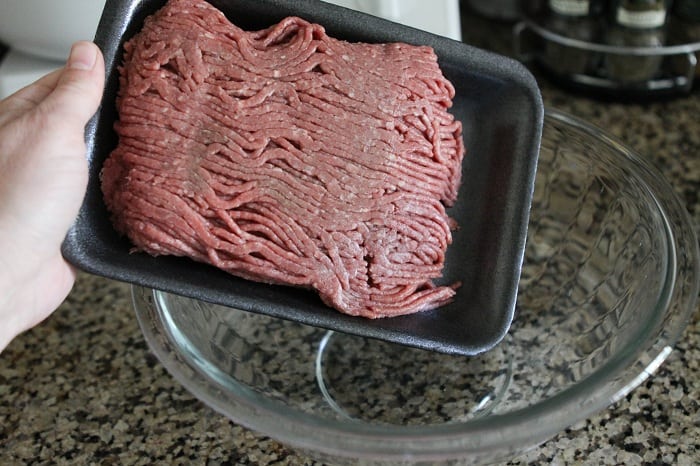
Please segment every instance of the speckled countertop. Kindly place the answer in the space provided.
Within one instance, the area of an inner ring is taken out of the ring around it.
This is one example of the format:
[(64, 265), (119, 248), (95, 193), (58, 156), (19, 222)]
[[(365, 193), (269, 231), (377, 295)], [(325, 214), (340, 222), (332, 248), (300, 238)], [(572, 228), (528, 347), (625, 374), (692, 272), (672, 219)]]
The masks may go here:
[[(287, 447), (237, 425), (203, 405), (174, 380), (149, 351), (141, 334), (132, 307), (128, 285), (81, 273), (72, 294), (53, 316), (36, 328), (18, 337), (0, 356), (0, 464), (197, 464), (286, 465), (317, 464)], [(571, 428), (509, 464), (671, 464), (688, 465), (700, 463), (700, 321), (697, 314), (674, 351), (653, 377), (611, 408)], [(670, 101), (642, 104), (606, 103), (567, 93), (540, 79), (546, 105), (566, 111), (606, 129), (652, 161), (668, 179), (686, 205), (696, 226), (700, 224), (700, 93)], [(465, 34), (469, 42), (508, 52), (509, 27), (502, 24), (491, 25), (488, 41), (477, 34), (477, 26), (466, 21)]]

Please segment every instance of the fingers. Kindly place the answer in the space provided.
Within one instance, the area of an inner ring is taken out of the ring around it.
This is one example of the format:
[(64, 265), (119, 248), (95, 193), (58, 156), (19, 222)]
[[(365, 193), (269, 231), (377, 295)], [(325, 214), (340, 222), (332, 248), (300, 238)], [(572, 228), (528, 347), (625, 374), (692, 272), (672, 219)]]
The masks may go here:
[(64, 69), (60, 68), (44, 76), (37, 81), (17, 91), (0, 102), (0, 126), (24, 113), (33, 109), (42, 101), (54, 90)]
[(104, 82), (104, 63), (102, 55), (98, 47), (90, 42), (78, 42), (73, 46), (65, 67), (55, 70), (37, 81), (21, 89), (0, 102), (0, 126), (16, 118), (25, 113), (37, 108), (45, 115), (49, 115), (56, 120), (74, 126), (83, 126), (96, 110), (101, 98)]
[(46, 95), (45, 99), (39, 103), (37, 108), (53, 119), (72, 126), (84, 126), (99, 106), (104, 86), (104, 60), (98, 47), (94, 43), (81, 41), (73, 45), (67, 63), (58, 77), (54, 89)]

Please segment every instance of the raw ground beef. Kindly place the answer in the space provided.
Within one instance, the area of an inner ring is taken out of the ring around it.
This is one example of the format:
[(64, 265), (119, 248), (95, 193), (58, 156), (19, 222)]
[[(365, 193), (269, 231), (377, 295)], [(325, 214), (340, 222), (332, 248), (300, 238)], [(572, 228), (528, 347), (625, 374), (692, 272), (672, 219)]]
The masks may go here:
[(344, 313), (374, 318), (406, 314), (443, 305), (454, 296), (456, 286), (435, 286), (431, 280), (440, 277), (454, 225), (444, 209), (456, 200), (464, 151), (460, 123), (448, 112), (455, 90), (441, 73), (433, 49), (399, 43), (383, 44), (350, 43), (329, 37), (322, 26), (292, 16), (262, 31), (247, 32), (234, 25), (218, 10), (201, 0), (173, 0), (146, 21), (142, 31), (126, 43), (117, 104), (119, 119), (115, 126), (120, 141), (102, 168), (102, 189), (116, 229), (130, 238), (137, 250), (156, 255), (180, 255), (211, 264), (239, 277), (270, 283), (312, 287), (324, 302)]

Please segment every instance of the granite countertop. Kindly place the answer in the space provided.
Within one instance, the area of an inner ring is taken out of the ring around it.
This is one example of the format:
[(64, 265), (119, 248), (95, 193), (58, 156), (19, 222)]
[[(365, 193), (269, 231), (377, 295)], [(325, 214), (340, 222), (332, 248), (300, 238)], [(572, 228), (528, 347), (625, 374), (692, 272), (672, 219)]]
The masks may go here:
[[(205, 406), (178, 384), (151, 354), (140, 331), (133, 311), (129, 285), (81, 273), (74, 289), (63, 305), (46, 322), (16, 338), (0, 356), (0, 464), (199, 464), (284, 465), (318, 464), (283, 445), (239, 426)], [(572, 427), (509, 464), (696, 464), (700, 462), (700, 323), (697, 313), (674, 351), (655, 374), (614, 406)], [(642, 104), (608, 103), (564, 92), (539, 77), (546, 106), (563, 110), (606, 129), (638, 151), (660, 169), (686, 205), (696, 226), (700, 223), (700, 92), (675, 100)], [(477, 27), (465, 22), (465, 40), (506, 53), (509, 46), (509, 25), (494, 24), (486, 41), (475, 33)]]

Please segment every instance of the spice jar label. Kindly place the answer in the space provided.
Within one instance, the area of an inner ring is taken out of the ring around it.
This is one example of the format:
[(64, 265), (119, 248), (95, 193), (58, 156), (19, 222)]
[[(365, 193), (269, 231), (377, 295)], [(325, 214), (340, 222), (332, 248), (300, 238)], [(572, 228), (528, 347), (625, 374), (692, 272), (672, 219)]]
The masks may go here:
[(625, 8), (619, 8), (617, 12), (617, 21), (620, 25), (632, 28), (638, 28), (642, 29), (657, 28), (664, 25), (666, 17), (666, 10), (631, 11)]
[(549, 4), (551, 9), (556, 13), (567, 16), (583, 16), (589, 14), (590, 1), (586, 0), (550, 0)]

